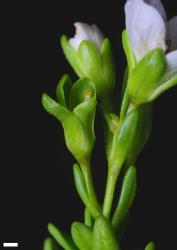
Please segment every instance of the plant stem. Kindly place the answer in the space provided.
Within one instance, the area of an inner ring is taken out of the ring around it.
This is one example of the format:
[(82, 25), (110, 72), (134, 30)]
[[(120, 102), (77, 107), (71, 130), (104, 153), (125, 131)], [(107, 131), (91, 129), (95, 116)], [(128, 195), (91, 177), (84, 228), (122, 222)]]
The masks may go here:
[(94, 186), (93, 181), (92, 175), (91, 168), (89, 161), (85, 161), (84, 164), (80, 164), (82, 170), (86, 185), (87, 189), (90, 199), (97, 209), (101, 211), (101, 209), (96, 195)]
[(114, 195), (115, 190), (116, 186), (117, 179), (120, 171), (112, 171), (112, 168), (108, 168), (108, 174), (106, 188), (104, 201), (103, 206), (103, 215), (109, 219), (110, 218), (112, 206)]
[(125, 90), (121, 106), (120, 115), (120, 123), (122, 124), (127, 112), (129, 105), (130, 101), (127, 88), (126, 86)]

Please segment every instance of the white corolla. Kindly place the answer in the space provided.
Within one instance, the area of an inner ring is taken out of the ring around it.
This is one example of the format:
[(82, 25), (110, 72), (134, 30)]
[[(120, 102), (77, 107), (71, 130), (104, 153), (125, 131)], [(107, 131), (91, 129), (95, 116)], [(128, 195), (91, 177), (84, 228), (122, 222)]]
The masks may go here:
[(127, 31), (128, 31), (132, 48), (137, 61), (140, 61), (147, 53), (156, 48), (160, 48), (166, 53), (167, 69), (166, 73), (162, 79), (163, 83), (173, 80), (173, 82), (169, 83), (169, 87), (176, 85), (177, 71), (177, 16), (173, 17), (170, 21), (167, 21), (166, 13), (162, 4), (160, 0), (127, 0), (125, 5), (126, 27)]
[(73, 24), (74, 25), (76, 29), (76, 33), (74, 37), (74, 38), (69, 39), (70, 44), (77, 50), (82, 41), (87, 40), (91, 41), (98, 49), (100, 49), (104, 40), (104, 36), (103, 35), (96, 25), (89, 25), (85, 23), (77, 22)]

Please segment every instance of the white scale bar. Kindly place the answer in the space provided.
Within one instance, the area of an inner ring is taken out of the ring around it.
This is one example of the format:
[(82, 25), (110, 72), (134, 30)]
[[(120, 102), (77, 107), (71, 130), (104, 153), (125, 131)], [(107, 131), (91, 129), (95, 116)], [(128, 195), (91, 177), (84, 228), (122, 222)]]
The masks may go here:
[(3, 243), (3, 247), (18, 247), (18, 243)]

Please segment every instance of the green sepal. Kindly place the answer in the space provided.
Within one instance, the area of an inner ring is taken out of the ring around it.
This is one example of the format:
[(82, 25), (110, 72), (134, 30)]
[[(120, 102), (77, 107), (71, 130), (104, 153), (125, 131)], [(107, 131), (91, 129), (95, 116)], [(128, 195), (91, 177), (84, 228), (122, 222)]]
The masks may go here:
[[(112, 91), (114, 88), (116, 82), (115, 69), (115, 65), (112, 53), (111, 44), (108, 38), (105, 38), (101, 47), (100, 51), (101, 55), (102, 71), (102, 76), (104, 80), (104, 83), (105, 93), (112, 92)], [(107, 88), (106, 86), (107, 84)]]
[(92, 249), (95, 250), (120, 250), (120, 248), (115, 235), (114, 231), (110, 223), (105, 217), (101, 216), (99, 216), (96, 220), (94, 225), (93, 232), (93, 245)]
[(139, 62), (131, 73), (129, 78), (128, 85), (128, 91), (132, 102), (138, 105), (141, 104), (148, 102), (150, 97), (153, 93), (161, 84), (161, 80), (166, 71), (167, 64), (166, 61), (165, 55), (162, 49), (157, 48), (151, 51)]
[(48, 238), (45, 239), (43, 247), (43, 250), (59, 250), (59, 249), (56, 242), (53, 238), (48, 237)]
[(84, 177), (78, 164), (74, 164), (73, 168), (74, 174), (74, 179), (76, 188), (79, 195), (82, 201), (87, 208), (89, 212), (92, 216), (94, 218), (98, 217), (100, 213), (96, 207), (92, 203), (89, 197), (89, 195), (86, 186)]
[(132, 204), (135, 196), (136, 190), (136, 168), (133, 166), (131, 166), (127, 171), (127, 172), (124, 177), (121, 191), (119, 201), (113, 216), (112, 221), (114, 228), (118, 228), (120, 226), (127, 215)]
[(126, 55), (129, 68), (129, 72), (130, 71), (134, 69), (136, 64), (136, 60), (132, 49), (130, 40), (129, 35), (127, 30), (125, 29), (122, 33), (122, 41), (124, 50)]
[(177, 85), (177, 72), (175, 73), (174, 71), (174, 74), (169, 76), (164, 76), (166, 77), (162, 79), (161, 82), (162, 83), (153, 93), (149, 98), (148, 101), (150, 102), (155, 100), (156, 99), (163, 93), (169, 89)]
[(145, 250), (155, 250), (155, 244), (152, 242), (150, 242), (145, 248)]
[(54, 116), (56, 118), (62, 123), (68, 118), (71, 114), (68, 109), (62, 106), (54, 100), (49, 96), (47, 94), (43, 93), (42, 98), (42, 102), (43, 106), (47, 112)]
[(77, 59), (77, 51), (73, 48), (69, 42), (67, 37), (64, 35), (62, 35), (61, 40), (61, 45), (64, 53), (68, 61), (73, 68), (76, 73), (79, 77), (83, 77), (85, 76), (82, 71), (82, 70), (79, 65)]
[(77, 59), (79, 64), (82, 69), (84, 76), (92, 80), (95, 85), (97, 94), (99, 97), (103, 93), (105, 88), (104, 86), (104, 82), (102, 76), (101, 58), (100, 53), (93, 43), (87, 40), (83, 40), (77, 50)]
[(59, 82), (56, 89), (56, 94), (58, 103), (62, 106), (67, 107), (68, 107), (69, 103), (69, 98), (72, 86), (72, 82), (69, 76), (68, 75), (64, 75)]
[(92, 248), (92, 232), (91, 228), (83, 224), (78, 222), (74, 222), (71, 227), (71, 234), (74, 241), (77, 247), (81, 250), (91, 250)]
[(48, 225), (48, 229), (50, 233), (59, 244), (61, 246), (66, 250), (78, 250), (78, 249), (74, 243), (71, 237), (70, 237), (66, 234), (60, 230), (55, 227), (52, 223), (49, 223)]

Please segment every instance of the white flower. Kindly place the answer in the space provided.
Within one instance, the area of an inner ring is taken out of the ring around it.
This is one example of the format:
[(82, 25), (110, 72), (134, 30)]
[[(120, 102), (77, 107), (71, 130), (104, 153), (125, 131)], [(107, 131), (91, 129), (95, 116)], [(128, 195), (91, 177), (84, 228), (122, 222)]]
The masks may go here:
[(153, 49), (157, 48), (161, 48), (164, 52), (169, 51), (166, 56), (167, 62), (167, 72), (162, 80), (167, 82), (171, 77), (176, 79), (177, 73), (177, 16), (173, 17), (168, 23), (164, 8), (160, 0), (127, 0), (125, 6), (126, 24), (126, 28), (128, 31), (133, 51), (137, 60), (141, 60), (145, 55)]
[(100, 49), (103, 42), (104, 38), (101, 32), (96, 25), (89, 25), (85, 23), (77, 22), (73, 24), (74, 25), (76, 29), (76, 33), (73, 39), (72, 37), (69, 41), (73, 48), (77, 50), (82, 41), (87, 40), (91, 41), (96, 47), (96, 48)]

